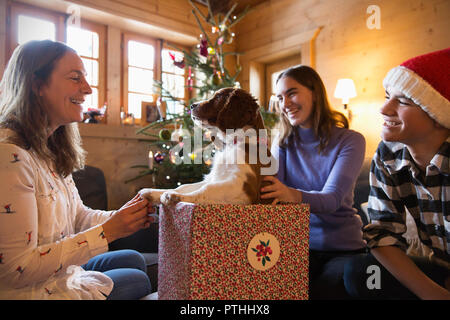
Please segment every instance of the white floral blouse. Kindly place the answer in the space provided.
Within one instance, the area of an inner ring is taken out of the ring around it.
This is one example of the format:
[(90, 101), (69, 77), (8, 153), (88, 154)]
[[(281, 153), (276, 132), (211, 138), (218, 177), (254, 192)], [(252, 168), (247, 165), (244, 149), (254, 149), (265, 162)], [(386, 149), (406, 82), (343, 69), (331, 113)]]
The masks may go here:
[[(80, 266), (96, 255), (106, 252), (108, 248), (101, 224), (111, 215), (110, 211), (93, 210), (83, 205), (72, 177), (62, 178), (49, 168), (44, 161), (39, 160), (32, 152), (24, 150), (13, 144), (0, 143), (0, 299), (103, 299), (112, 291), (113, 281), (103, 273), (83, 270)], [(9, 130), (1, 129), (0, 135), (11, 134)]]

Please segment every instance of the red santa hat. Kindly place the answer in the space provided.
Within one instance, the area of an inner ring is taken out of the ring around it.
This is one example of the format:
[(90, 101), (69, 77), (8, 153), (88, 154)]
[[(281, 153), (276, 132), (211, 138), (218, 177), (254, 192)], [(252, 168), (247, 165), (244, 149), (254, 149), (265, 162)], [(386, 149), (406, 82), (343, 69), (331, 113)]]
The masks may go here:
[(383, 81), (384, 88), (396, 89), (421, 107), (432, 118), (446, 128), (450, 128), (450, 48), (430, 53), (413, 58), (390, 70)]

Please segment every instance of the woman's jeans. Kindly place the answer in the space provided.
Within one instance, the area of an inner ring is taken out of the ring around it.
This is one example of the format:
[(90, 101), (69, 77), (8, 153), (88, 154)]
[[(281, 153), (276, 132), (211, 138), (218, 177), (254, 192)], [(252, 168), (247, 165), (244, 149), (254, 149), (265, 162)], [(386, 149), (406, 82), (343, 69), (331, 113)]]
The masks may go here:
[(132, 250), (118, 250), (101, 254), (89, 260), (86, 264), (82, 265), (82, 269), (101, 272), (111, 278), (114, 284), (113, 288), (107, 299), (110, 300), (137, 300), (151, 293), (151, 286), (150, 281), (146, 273), (146, 266), (144, 258), (139, 252)]

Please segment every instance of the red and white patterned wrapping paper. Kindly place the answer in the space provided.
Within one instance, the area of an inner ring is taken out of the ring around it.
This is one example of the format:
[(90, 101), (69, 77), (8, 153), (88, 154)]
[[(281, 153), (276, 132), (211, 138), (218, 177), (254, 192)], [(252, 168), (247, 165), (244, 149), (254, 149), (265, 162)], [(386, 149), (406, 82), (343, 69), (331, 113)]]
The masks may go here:
[[(308, 299), (308, 264), (309, 226), (309, 206), (305, 204), (294, 205), (290, 204), (273, 206), (269, 205), (198, 205), (187, 203), (179, 203), (174, 207), (160, 207), (159, 257), (158, 278), (158, 299), (216, 299), (227, 300), (240, 299), (245, 300)], [(256, 270), (249, 264), (247, 250), (250, 242), (258, 233), (268, 233), (276, 237), (280, 245), (280, 255), (276, 265), (265, 271)]]

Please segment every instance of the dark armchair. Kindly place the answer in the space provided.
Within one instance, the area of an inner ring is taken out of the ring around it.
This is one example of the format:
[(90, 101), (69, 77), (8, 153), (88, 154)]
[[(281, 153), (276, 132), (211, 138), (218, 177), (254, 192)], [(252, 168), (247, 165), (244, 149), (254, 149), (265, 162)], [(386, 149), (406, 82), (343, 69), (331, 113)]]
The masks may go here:
[[(143, 229), (128, 237), (116, 240), (109, 245), (109, 250), (133, 249), (143, 254), (147, 265), (147, 273), (150, 279), (153, 291), (157, 291), (158, 257), (158, 248), (159, 224), (155, 223), (146, 229)], [(101, 169), (86, 165), (84, 169), (73, 173), (73, 178), (83, 203), (87, 206), (93, 209), (107, 210), (107, 192), (105, 178)]]

